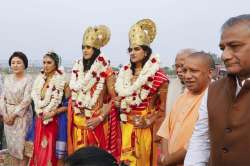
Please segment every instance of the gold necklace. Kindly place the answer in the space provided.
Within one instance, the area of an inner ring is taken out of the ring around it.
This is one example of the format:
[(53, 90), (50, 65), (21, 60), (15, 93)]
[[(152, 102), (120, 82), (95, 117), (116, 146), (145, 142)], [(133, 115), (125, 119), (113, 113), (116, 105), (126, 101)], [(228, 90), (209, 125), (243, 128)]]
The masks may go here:
[(142, 69), (140, 68), (135, 68), (135, 71), (134, 76), (139, 76)]

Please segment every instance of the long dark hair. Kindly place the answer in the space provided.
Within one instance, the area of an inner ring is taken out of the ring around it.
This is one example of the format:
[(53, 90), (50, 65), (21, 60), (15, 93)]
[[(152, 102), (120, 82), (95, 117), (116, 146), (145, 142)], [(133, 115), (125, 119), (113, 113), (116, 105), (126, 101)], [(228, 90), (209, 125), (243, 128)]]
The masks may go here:
[(94, 51), (92, 57), (91, 58), (86, 60), (86, 59), (83, 58), (83, 61), (84, 71), (88, 71), (91, 67), (95, 60), (100, 54), (101, 53), (100, 49), (99, 49), (92, 47)]
[[(146, 55), (142, 61), (142, 67), (143, 67), (150, 57), (152, 53), (152, 49), (148, 46), (144, 45), (140, 45), (140, 46), (146, 53)], [(136, 64), (134, 63), (130, 60), (132, 73), (134, 76), (135, 72)], [(128, 51), (130, 49), (129, 47)]]

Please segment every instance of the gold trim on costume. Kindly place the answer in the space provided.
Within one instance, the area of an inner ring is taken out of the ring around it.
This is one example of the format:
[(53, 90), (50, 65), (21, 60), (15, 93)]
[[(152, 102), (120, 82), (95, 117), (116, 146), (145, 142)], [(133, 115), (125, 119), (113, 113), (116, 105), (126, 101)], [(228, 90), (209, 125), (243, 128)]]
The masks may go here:
[(48, 144), (48, 141), (46, 136), (44, 136), (41, 143), (42, 148), (46, 148)]
[(25, 141), (24, 148), (24, 155), (30, 158), (32, 157), (34, 146), (33, 147), (33, 142), (29, 141)]
[(49, 160), (47, 164), (47, 166), (52, 166), (52, 162)]

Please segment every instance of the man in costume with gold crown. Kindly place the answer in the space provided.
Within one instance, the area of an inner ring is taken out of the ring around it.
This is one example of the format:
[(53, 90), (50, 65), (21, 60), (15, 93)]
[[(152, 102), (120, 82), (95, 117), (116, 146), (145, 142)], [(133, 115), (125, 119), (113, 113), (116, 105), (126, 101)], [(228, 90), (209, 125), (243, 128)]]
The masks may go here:
[(81, 59), (76, 61), (73, 67), (71, 76), (70, 85), (72, 95), (71, 100), (69, 103), (68, 112), (68, 153), (70, 154), (82, 147), (91, 146), (96, 146), (109, 151), (111, 153), (118, 158), (119, 154), (119, 127), (118, 114), (115, 109), (105, 109), (104, 105), (108, 100), (108, 96), (112, 98), (116, 96), (114, 88), (114, 75), (109, 63), (105, 56), (101, 54), (100, 48), (106, 45), (110, 38), (110, 32), (109, 28), (103, 25), (93, 27), (88, 27), (84, 33), (82, 46), (83, 56)]
[(154, 138), (159, 126), (164, 118), (165, 110), (166, 97), (168, 85), (168, 78), (160, 68), (160, 61), (158, 55), (153, 55), (150, 46), (156, 35), (156, 27), (154, 22), (149, 19), (143, 19), (131, 27), (129, 34), (129, 41), (130, 45), (128, 49), (130, 56), (130, 63), (122, 67), (118, 75), (115, 86), (115, 90), (120, 98), (120, 110), (121, 108), (120, 118), (122, 122), (122, 138), (121, 161), (132, 166), (153, 166), (157, 165), (157, 144), (153, 143)]

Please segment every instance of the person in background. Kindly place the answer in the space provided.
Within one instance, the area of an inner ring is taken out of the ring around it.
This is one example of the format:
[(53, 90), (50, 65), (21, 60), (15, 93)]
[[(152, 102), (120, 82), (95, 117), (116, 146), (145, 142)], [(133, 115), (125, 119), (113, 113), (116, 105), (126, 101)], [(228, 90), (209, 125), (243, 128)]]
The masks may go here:
[(0, 96), (3, 90), (3, 78), (1, 74), (0, 75)]
[[(178, 52), (175, 59), (175, 70), (177, 77), (177, 78), (170, 81), (168, 89), (167, 98), (166, 111), (171, 111), (172, 106), (178, 96), (184, 92), (185, 87), (184, 83), (184, 79), (183, 68), (186, 57), (191, 54), (197, 51), (193, 50), (195, 49), (186, 48), (188, 49), (183, 49)], [(164, 122), (163, 123), (164, 125)]]
[[(4, 149), (3, 148), (4, 130), (3, 118), (1, 115), (0, 120), (0, 150)], [(3, 89), (3, 78), (1, 74), (0, 75), (0, 96), (1, 96)]]

